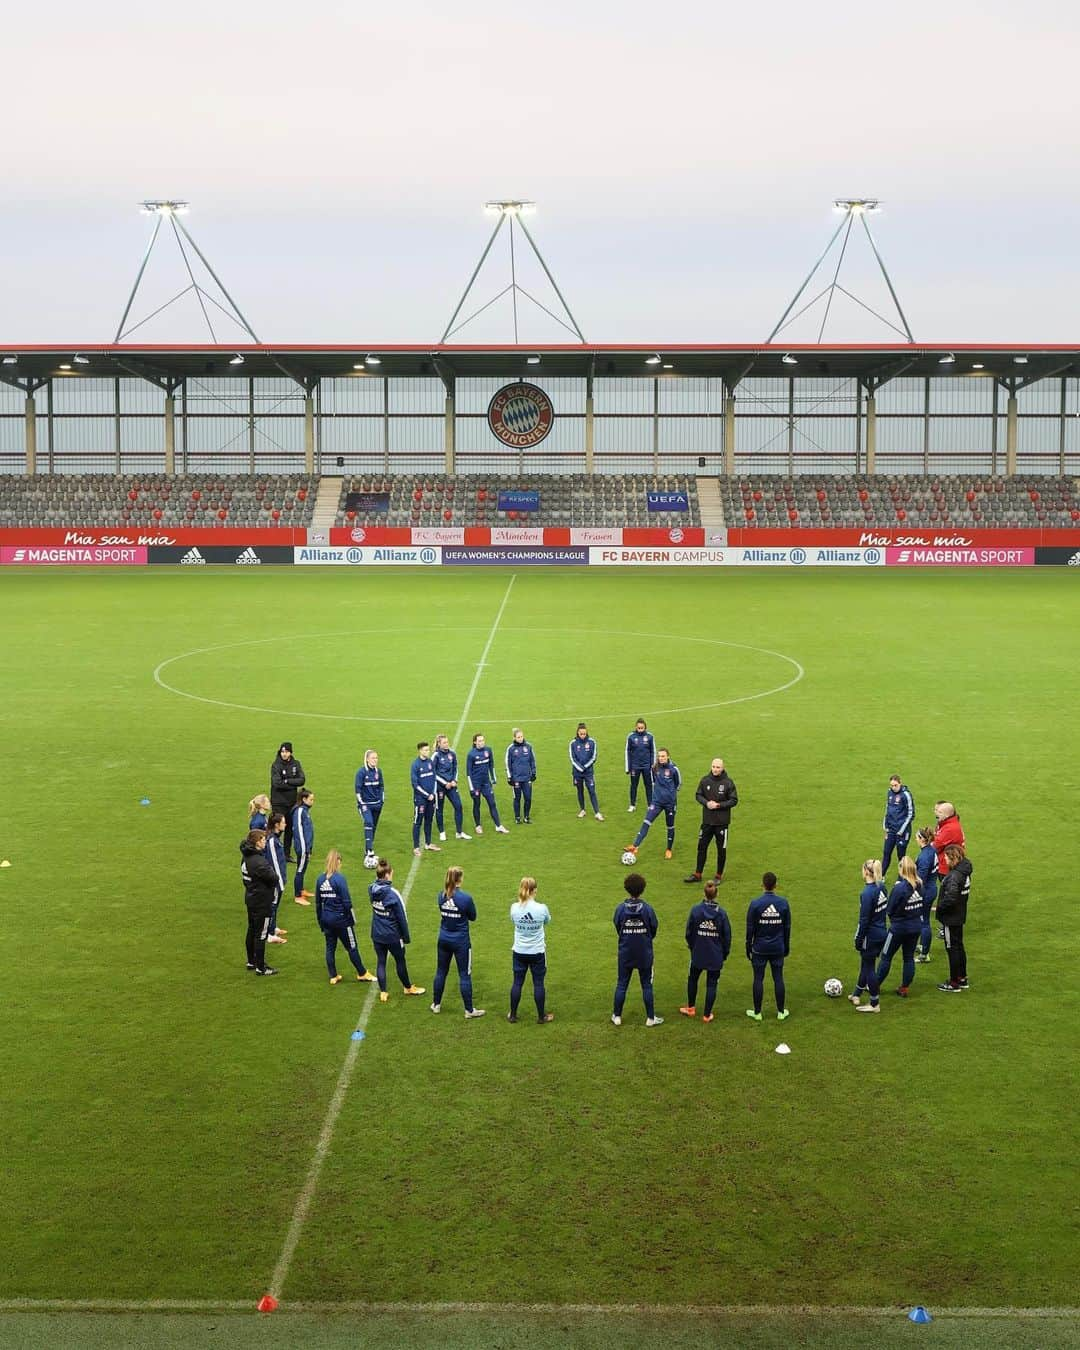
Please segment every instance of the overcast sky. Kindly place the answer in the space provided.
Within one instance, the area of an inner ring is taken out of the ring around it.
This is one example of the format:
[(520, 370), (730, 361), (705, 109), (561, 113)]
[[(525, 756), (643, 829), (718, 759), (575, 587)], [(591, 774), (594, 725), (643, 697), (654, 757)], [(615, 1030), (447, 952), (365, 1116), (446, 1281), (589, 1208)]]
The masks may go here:
[[(886, 208), (871, 223), (918, 341), (1080, 341), (1080, 188), (1078, 182), (1080, 7), (1055, 0), (807, 4), (550, 0), (531, 6), (489, 0), (366, 6), (318, 0), (100, 4), (51, 0), (47, 24), (32, 6), (12, 6), (4, 19), (3, 268), (0, 274), (0, 343), (111, 340), (150, 230), (135, 204), (145, 196), (189, 197), (187, 225), (263, 341), (357, 343), (437, 340), (492, 228), (480, 205), (489, 197), (525, 196), (539, 203), (529, 225), (589, 341), (762, 341), (835, 229), (834, 195), (880, 195)], [(162, 240), (132, 317), (142, 317), (187, 283), (178, 253)], [(191, 295), (134, 335), (160, 341), (202, 341), (207, 333)], [(853, 239), (840, 281), (878, 309), (889, 303), (865, 240)], [(839, 296), (825, 336), (837, 341), (888, 340), (889, 332)], [(459, 335), (462, 341), (512, 340), (509, 306), (503, 301)], [(477, 306), (508, 284), (507, 254), (500, 249), (478, 279)], [(523, 301), (521, 340), (558, 340), (560, 330)], [(533, 268), (522, 281), (545, 304), (552, 299)], [(788, 336), (815, 341), (814, 309)]]

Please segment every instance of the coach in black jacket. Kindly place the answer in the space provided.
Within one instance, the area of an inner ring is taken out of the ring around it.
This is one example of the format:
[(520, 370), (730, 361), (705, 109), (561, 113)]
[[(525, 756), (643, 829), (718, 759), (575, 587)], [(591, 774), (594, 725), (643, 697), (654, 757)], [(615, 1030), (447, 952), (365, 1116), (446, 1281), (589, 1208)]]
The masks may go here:
[(276, 974), (275, 970), (266, 966), (265, 947), (272, 920), (273, 904), (277, 891), (277, 878), (275, 870), (265, 853), (267, 836), (265, 830), (251, 830), (240, 846), (242, 856), (241, 875), (244, 886), (248, 920), (246, 940), (247, 968), (260, 975)]
[(270, 794), (273, 811), (284, 815), (286, 822), (283, 843), (286, 858), (290, 858), (292, 847), (292, 816), (297, 803), (297, 792), (307, 782), (300, 762), (294, 757), (292, 742), (284, 742), (280, 746), (276, 757), (271, 766), (270, 777)]
[(735, 783), (728, 774), (720, 757), (712, 761), (709, 773), (700, 780), (694, 799), (702, 805), (702, 821), (698, 842), (695, 871), (684, 878), (684, 882), (695, 884), (701, 881), (707, 858), (710, 841), (716, 839), (717, 859), (716, 881), (722, 880), (727, 857), (727, 836), (732, 810), (739, 802)]

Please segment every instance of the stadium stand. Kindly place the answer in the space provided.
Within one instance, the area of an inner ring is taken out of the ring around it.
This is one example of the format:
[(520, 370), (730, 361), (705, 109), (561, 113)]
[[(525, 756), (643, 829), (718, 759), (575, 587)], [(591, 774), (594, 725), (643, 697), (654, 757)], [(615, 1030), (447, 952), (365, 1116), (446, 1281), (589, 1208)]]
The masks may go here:
[[(335, 525), (398, 525), (422, 527), (475, 525), (508, 527), (565, 526), (668, 526), (701, 524), (696, 482), (691, 476), (539, 475), (488, 475), (357, 476), (343, 480)], [(499, 493), (514, 490), (536, 490), (539, 494), (540, 510), (531, 512), (498, 511)], [(650, 492), (685, 492), (691, 509), (687, 512), (649, 512), (646, 495)], [(389, 493), (389, 511), (350, 511), (347, 502), (350, 493)]]
[(104, 525), (150, 527), (267, 526), (306, 527), (310, 522), (318, 479), (313, 476), (186, 475), (171, 477), (162, 474), (148, 475), (57, 474), (28, 476), (0, 475), (0, 524), (7, 526)]
[(1080, 522), (1080, 503), (1075, 480), (1042, 476), (980, 477), (963, 475), (922, 477), (908, 476), (811, 476), (792, 478), (772, 474), (718, 480), (727, 526), (774, 528), (813, 528), (830, 527), (895, 528), (902, 526), (929, 528), (1068, 527)]

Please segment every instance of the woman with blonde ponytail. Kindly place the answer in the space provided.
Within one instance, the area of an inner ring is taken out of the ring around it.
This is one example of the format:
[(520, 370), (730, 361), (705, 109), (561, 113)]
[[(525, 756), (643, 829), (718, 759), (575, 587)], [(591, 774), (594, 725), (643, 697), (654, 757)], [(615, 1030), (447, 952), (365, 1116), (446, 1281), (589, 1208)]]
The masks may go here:
[[(860, 894), (860, 913), (855, 939), (855, 950), (859, 953), (861, 965), (854, 992), (848, 998), (859, 1012), (879, 1012), (879, 983), (876, 972), (876, 963), (886, 940), (886, 914), (888, 899), (882, 880), (883, 872), (881, 859), (869, 859), (862, 866), (863, 889)], [(860, 1001), (864, 991), (869, 991), (870, 1001), (866, 1006)]]

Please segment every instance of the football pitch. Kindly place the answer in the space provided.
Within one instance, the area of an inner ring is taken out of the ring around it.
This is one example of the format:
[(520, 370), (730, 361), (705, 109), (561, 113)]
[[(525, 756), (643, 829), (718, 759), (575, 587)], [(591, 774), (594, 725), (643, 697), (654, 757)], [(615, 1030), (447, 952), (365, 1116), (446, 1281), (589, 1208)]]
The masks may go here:
[[(1075, 1317), (1026, 1322), (1022, 1311), (1078, 1304), (1076, 818), (1080, 784), (1080, 579), (1065, 567), (996, 571), (295, 569), (2, 570), (6, 809), (0, 837), (4, 1023), (0, 1106), (4, 1145), (0, 1305), (19, 1344), (107, 1344), (105, 1321), (77, 1322), (83, 1306), (144, 1320), (160, 1308), (242, 1310), (271, 1289), (282, 1302), (274, 1326), (307, 1316), (315, 1343), (336, 1344), (335, 1309), (383, 1344), (700, 1344), (703, 1326), (734, 1344), (942, 1343), (1075, 1344)], [(483, 1019), (466, 1023), (452, 974), (438, 1018), (391, 980), (388, 1005), (351, 980), (329, 988), (314, 912), (282, 900), (288, 945), (268, 948), (277, 979), (246, 973), (238, 844), (279, 742), (291, 739), (316, 797), (313, 881), (329, 846), (343, 851), (365, 961), (372, 957), (353, 776), (366, 747), (378, 748), (388, 792), (377, 841), (409, 903), (412, 978), (431, 989), (442, 874), (456, 862), (477, 905), (472, 972)], [(875, 1019), (821, 993), (827, 976), (852, 985), (861, 860), (879, 854), (886, 781), (895, 770), (913, 790), (920, 825), (942, 797), (957, 803), (975, 868), (967, 931), (971, 991), (948, 998), (940, 942), (905, 1002), (894, 997), (898, 963)], [(418, 739), (456, 733), (461, 761), (476, 730), (502, 755), (513, 726), (522, 726), (539, 759), (532, 825), (515, 827), (504, 781), (495, 790), (510, 836), (483, 834), (412, 863), (408, 771)], [(665, 862), (662, 817), (638, 855), (659, 920), (655, 976), (660, 1027), (647, 1029), (636, 982), (619, 1029), (610, 1024), (622, 851), (642, 817), (628, 814), (623, 741), (640, 715), (683, 772), (674, 859)], [(700, 812), (692, 791), (717, 754), (739, 788), (721, 897), (736, 935), (711, 1026), (681, 1018), (688, 958), (683, 938)], [(763, 1024), (751, 1024), (742, 924), (767, 868), (793, 906), (787, 1023), (777, 1024), (768, 983)], [(511, 899), (527, 873), (550, 908), (548, 1026), (536, 1026), (527, 989), (519, 1025), (507, 1025)], [(578, 818), (566, 747), (581, 719), (597, 740), (601, 822)], [(914, 1328), (902, 1312), (919, 1303), (933, 1310), (1018, 1309), (1016, 1320), (953, 1321)], [(870, 1328), (853, 1310), (895, 1309)], [(141, 1344), (175, 1343), (149, 1324)]]

